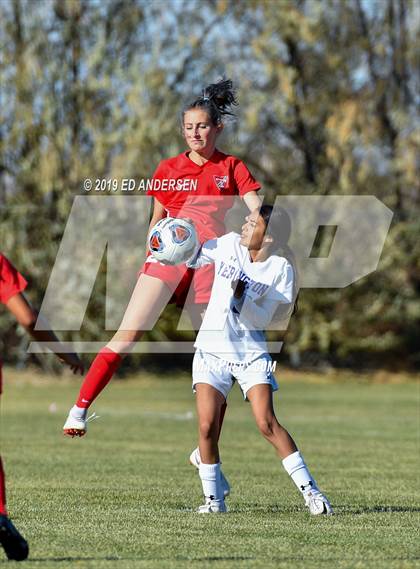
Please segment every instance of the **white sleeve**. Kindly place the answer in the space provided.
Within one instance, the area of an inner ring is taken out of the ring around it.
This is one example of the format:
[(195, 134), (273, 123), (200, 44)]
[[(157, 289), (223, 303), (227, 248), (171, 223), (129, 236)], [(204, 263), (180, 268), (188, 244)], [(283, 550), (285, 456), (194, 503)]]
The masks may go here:
[(239, 319), (247, 328), (257, 330), (264, 330), (270, 323), (280, 303), (281, 304), (290, 304), (293, 299), (293, 285), (294, 277), (293, 268), (290, 263), (286, 263), (279, 279), (275, 286), (262, 298), (255, 301), (245, 293), (242, 299), (238, 300), (233, 299), (231, 307), (233, 311), (239, 313)]
[(200, 246), (200, 243), (196, 250), (186, 264), (190, 268), (196, 269), (209, 264), (217, 262), (216, 261), (218, 249), (218, 243), (219, 239), (213, 239), (207, 241)]

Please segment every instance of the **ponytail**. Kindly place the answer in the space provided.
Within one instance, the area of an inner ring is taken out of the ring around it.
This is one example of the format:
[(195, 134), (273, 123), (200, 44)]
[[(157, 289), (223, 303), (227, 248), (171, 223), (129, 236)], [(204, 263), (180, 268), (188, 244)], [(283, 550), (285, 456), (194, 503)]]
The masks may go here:
[(202, 109), (207, 111), (211, 121), (215, 126), (219, 125), (222, 121), (223, 116), (227, 115), (234, 116), (230, 109), (233, 105), (238, 105), (234, 88), (231, 80), (222, 79), (216, 83), (210, 84), (202, 90), (202, 96), (196, 99), (192, 102), (186, 105), (183, 110), (182, 117), (183, 119), (186, 111), (193, 109)]

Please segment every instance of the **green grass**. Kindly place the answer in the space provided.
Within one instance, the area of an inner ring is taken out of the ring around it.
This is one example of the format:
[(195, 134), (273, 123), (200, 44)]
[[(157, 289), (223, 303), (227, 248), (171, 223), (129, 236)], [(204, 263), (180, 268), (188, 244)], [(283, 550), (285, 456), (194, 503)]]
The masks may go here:
[[(27, 568), (187, 568), (320, 568), (420, 568), (419, 537), (420, 519), (418, 441), (419, 387), (414, 383), (372, 384), (353, 376), (338, 381), (317, 381), (317, 376), (278, 378), (281, 387), (275, 398), (278, 417), (294, 436), (318, 482), (331, 500), (337, 514), (333, 517), (311, 518), (303, 507), (301, 497), (285, 473), (272, 448), (260, 437), (252, 421), (249, 405), (243, 402), (236, 386), (231, 396), (221, 447), (224, 470), (234, 489), (228, 501), (230, 513), (223, 516), (198, 516), (193, 510), (201, 503), (201, 487), (195, 470), (186, 462), (196, 440), (194, 404), (188, 375), (160, 378), (149, 375), (112, 383), (99, 399), (94, 409), (102, 418), (90, 424), (89, 434), (83, 439), (65, 439), (61, 434), (62, 423), (77, 391), (78, 380), (56, 380), (5, 369), (6, 381), (2, 418), (2, 450), (8, 475), (9, 512), (30, 543), (30, 560), (23, 565)], [(0, 551), (0, 567), (7, 564)]]

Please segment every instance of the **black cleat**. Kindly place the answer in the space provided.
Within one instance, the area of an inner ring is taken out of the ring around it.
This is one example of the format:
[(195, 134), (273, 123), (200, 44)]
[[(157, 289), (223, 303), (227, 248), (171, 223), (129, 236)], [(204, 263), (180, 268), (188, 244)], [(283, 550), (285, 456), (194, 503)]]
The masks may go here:
[(27, 541), (22, 536), (15, 527), (7, 515), (0, 515), (0, 544), (2, 545), (9, 560), (13, 560), (20, 561), (24, 560), (28, 557), (29, 549)]

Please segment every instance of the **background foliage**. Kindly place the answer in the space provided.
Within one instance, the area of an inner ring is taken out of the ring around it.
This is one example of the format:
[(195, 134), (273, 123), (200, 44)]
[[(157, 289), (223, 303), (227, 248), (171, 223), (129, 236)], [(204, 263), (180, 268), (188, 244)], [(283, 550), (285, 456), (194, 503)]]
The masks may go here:
[[(377, 271), (346, 289), (302, 290), (299, 309), (290, 326), (286, 343), (293, 363), (411, 367), (419, 364), (420, 302), (419, 190), (416, 175), (416, 153), (419, 142), (415, 46), (418, 35), (419, 4), (412, 0), (250, 0), (238, 3), (230, 0), (173, 1), (119, 0), (99, 2), (92, 0), (8, 0), (0, 3), (0, 247), (31, 281), (31, 300), (40, 305), (74, 195), (82, 194), (82, 180), (87, 177), (147, 178), (160, 160), (184, 150), (178, 122), (181, 101), (199, 93), (202, 87), (222, 75), (230, 76), (238, 86), (239, 107), (236, 121), (228, 125), (220, 148), (242, 157), (262, 184), (269, 199), (282, 194), (374, 194), (394, 211), (394, 219)], [(103, 268), (81, 334), (85, 339), (103, 339)], [(2, 351), (10, 361), (26, 357), (15, 328), (3, 310), (0, 317)], [(150, 336), (174, 338), (176, 311), (170, 308)]]

